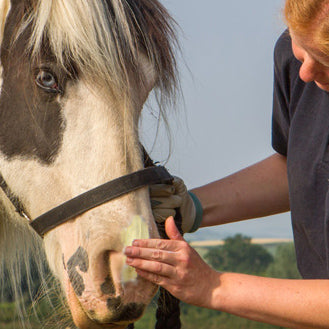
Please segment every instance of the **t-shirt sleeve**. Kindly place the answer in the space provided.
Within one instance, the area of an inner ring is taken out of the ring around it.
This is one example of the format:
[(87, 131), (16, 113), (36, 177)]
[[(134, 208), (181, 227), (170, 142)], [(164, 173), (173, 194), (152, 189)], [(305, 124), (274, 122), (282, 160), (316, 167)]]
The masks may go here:
[(293, 57), (291, 49), (291, 40), (287, 31), (285, 31), (278, 40), (275, 46), (274, 55), (274, 77), (273, 100), (272, 127), (272, 146), (276, 152), (286, 156), (287, 155), (288, 141), (290, 122), (289, 112), (290, 88), (289, 64)]

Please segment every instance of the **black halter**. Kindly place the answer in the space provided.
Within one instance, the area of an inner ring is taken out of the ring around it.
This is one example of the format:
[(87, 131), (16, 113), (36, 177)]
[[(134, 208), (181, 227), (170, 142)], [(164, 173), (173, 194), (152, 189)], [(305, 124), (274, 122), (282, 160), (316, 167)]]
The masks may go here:
[(23, 217), (29, 220), (30, 224), (38, 234), (42, 236), (52, 229), (65, 222), (95, 207), (133, 191), (152, 184), (171, 183), (173, 178), (165, 168), (161, 166), (153, 166), (118, 178), (108, 182), (84, 193), (56, 207), (36, 218), (32, 220), (26, 211), (21, 201), (11, 191), (1, 174), (0, 175), (0, 186), (11, 202), (19, 214)]

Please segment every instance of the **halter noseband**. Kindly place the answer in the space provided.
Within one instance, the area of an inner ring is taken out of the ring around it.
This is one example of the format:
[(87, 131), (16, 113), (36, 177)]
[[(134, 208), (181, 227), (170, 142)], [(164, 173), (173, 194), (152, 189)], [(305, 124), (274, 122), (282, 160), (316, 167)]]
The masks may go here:
[(161, 166), (152, 166), (115, 179), (88, 191), (56, 207), (36, 218), (32, 220), (25, 210), (22, 203), (11, 191), (1, 174), (0, 175), (0, 186), (11, 202), (19, 214), (23, 217), (29, 220), (30, 224), (39, 235), (43, 236), (49, 231), (61, 224), (95, 207), (105, 203), (128, 193), (149, 185), (165, 183), (171, 183), (173, 178), (165, 168)]

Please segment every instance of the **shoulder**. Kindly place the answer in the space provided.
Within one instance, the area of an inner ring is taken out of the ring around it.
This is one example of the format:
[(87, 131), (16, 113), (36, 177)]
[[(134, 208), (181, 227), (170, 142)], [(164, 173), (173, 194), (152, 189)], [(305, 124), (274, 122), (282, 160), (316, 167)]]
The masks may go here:
[(288, 30), (286, 29), (280, 36), (277, 41), (275, 45), (275, 55), (285, 54), (285, 55), (289, 56), (293, 56), (292, 48), (291, 43), (291, 38)]
[(298, 73), (300, 65), (299, 61), (295, 58), (292, 49), (291, 38), (288, 30), (285, 30), (281, 35), (277, 41), (275, 45), (274, 52), (274, 60), (275, 68), (281, 71), (283, 70), (284, 71), (288, 70), (291, 74), (294, 72)]
[(290, 99), (291, 92), (296, 91), (297, 87), (298, 95), (305, 84), (299, 79), (299, 72), (301, 64), (295, 57), (292, 50), (291, 38), (287, 29), (281, 35), (277, 41), (275, 45), (274, 52), (274, 70), (275, 88), (285, 92), (283, 93), (287, 99)]
[(275, 64), (286, 64), (295, 60), (295, 58), (293, 54), (291, 42), (291, 38), (288, 30), (285, 30), (281, 35), (277, 41), (275, 45), (274, 52), (274, 56)]

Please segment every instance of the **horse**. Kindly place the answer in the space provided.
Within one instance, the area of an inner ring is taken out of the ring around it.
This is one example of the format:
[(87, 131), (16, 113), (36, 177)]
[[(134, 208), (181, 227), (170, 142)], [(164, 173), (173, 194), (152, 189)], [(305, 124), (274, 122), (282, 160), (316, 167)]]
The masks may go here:
[[(143, 153), (138, 134), (139, 118), (144, 104), (152, 90), (156, 92), (161, 111), (175, 97), (178, 82), (176, 56), (177, 43), (175, 22), (168, 12), (158, 0), (0, 0), (0, 186), (0, 246), (2, 263), (14, 269), (20, 257), (27, 263), (30, 254), (42, 255), (44, 249), (50, 269), (59, 282), (76, 326), (80, 328), (125, 328), (141, 316), (157, 291), (156, 286), (125, 269), (122, 250), (125, 246), (123, 235), (137, 221), (149, 238), (159, 237), (152, 213), (147, 186), (148, 182), (129, 191), (78, 212), (45, 230), (34, 231), (32, 222), (57, 207), (111, 181), (143, 171), (144, 165)], [(128, 280), (122, 273), (128, 273)], [(93, 198), (88, 194), (86, 199)]]

